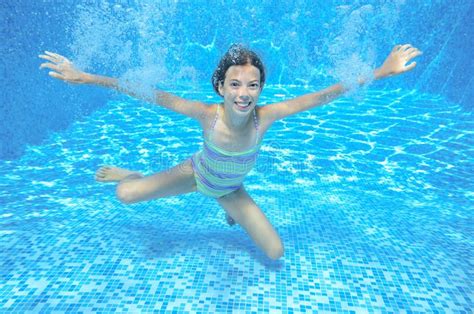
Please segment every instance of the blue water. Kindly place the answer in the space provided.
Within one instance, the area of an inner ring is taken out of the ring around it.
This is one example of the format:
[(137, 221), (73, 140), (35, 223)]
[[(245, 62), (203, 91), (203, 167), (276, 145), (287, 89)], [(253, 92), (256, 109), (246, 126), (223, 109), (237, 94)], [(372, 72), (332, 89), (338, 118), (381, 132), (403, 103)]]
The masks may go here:
[[(198, 1), (139, 1), (63, 2), (26, 0), (0, 3), (0, 32), (2, 36), (0, 74), (2, 80), (0, 142), (0, 312), (30, 313), (67, 312), (212, 312), (294, 313), (303, 312), (380, 313), (472, 313), (474, 306), (473, 268), (474, 226), (474, 123), (472, 105), (472, 3), (468, 1), (370, 1), (366, 3), (338, 1), (315, 3), (310, 1), (278, 2), (222, 1), (204, 5)], [(223, 211), (214, 199), (194, 193), (130, 205), (120, 204), (115, 195), (115, 183), (100, 184), (93, 179), (97, 169), (106, 163), (150, 174), (167, 169), (188, 158), (202, 146), (202, 134), (197, 122), (154, 105), (92, 87), (69, 85), (48, 78), (45, 71), (38, 71), (38, 54), (45, 50), (62, 53), (86, 70), (164, 89), (190, 99), (213, 103), (220, 101), (208, 82), (218, 59), (232, 42), (243, 42), (261, 53), (268, 71), (268, 84), (259, 100), (262, 106), (320, 89), (377, 65), (394, 44), (409, 42), (424, 51), (415, 70), (403, 76), (377, 82), (326, 105), (278, 121), (266, 134), (256, 166), (245, 180), (246, 189), (272, 223), (284, 242), (285, 254), (279, 261), (268, 260), (239, 226), (228, 227)]]
[[(201, 134), (196, 122), (160, 108), (127, 98), (111, 101), (88, 117), (76, 122), (63, 132), (54, 134), (40, 146), (29, 147), (21, 159), (0, 163), (1, 227), (1, 266), (0, 305), (4, 311), (117, 311), (138, 312), (156, 310), (198, 312), (252, 311), (256, 313), (267, 312), (333, 311), (342, 312), (470, 312), (473, 306), (472, 293), (473, 205), (472, 114), (445, 100), (416, 92), (368, 90), (360, 101), (343, 98), (331, 104), (283, 120), (270, 129), (263, 143), (257, 166), (246, 179), (246, 187), (278, 231), (285, 245), (285, 255), (280, 261), (271, 261), (264, 256), (240, 227), (227, 226), (223, 211), (214, 200), (195, 193), (131, 205), (121, 204), (114, 196), (115, 184), (100, 185), (94, 181), (94, 172), (102, 164), (113, 164), (149, 174), (166, 169), (187, 158), (201, 146)], [(309, 92), (297, 87), (267, 87), (262, 98), (262, 104)], [(196, 99), (214, 101), (211, 89), (193, 95)]]

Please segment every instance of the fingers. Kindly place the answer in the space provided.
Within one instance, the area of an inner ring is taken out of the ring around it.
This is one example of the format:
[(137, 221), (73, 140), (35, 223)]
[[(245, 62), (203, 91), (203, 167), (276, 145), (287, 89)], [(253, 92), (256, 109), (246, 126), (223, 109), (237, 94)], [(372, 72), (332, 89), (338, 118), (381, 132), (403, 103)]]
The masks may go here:
[(403, 52), (410, 48), (411, 47), (413, 47), (409, 44), (404, 44), (406, 45), (402, 45), (399, 50)]
[(53, 62), (58, 63), (71, 62), (67, 58), (58, 54), (47, 51), (45, 51), (45, 54), (47, 55), (39, 55), (39, 57), (50, 61)]
[(415, 49), (418, 50), (418, 49), (414, 47), (410, 44), (405, 44), (403, 45), (397, 45), (393, 48), (392, 52), (400, 51), (401, 52), (407, 52), (407, 51)]
[(409, 71), (413, 69), (416, 65), (416, 62), (411, 63), (410, 65), (406, 66), (405, 71)]
[(48, 68), (59, 72), (60, 71), (60, 67), (56, 64), (50, 63), (43, 63), (40, 65), (40, 69), (44, 68)]
[(58, 54), (47, 51), (45, 51), (46, 54), (52, 57), (59, 59), (63, 59), (64, 57)]
[(54, 70), (47, 73), (50, 75), (48, 76), (68, 82), (72, 82), (66, 78), (63, 73), (65, 69), (72, 67), (72, 63), (66, 58), (58, 54), (47, 51), (45, 51), (45, 54), (40, 54), (39, 57), (50, 62), (45, 62), (40, 65), (40, 69), (47, 68)]
[(408, 53), (408, 57), (411, 59), (423, 54), (420, 50), (416, 49), (413, 51)]
[(408, 49), (405, 52), (407, 56), (416, 55), (422, 54), (422, 52), (418, 49), (413, 47)]
[[(405, 51), (401, 53), (401, 59), (402, 57), (405, 64), (409, 62), (414, 58), (422, 54), (423, 53), (416, 48), (410, 48)], [(416, 62), (414, 66), (413, 64), (410, 64), (409, 68), (407, 68), (407, 71), (412, 69), (415, 65), (416, 66)]]
[(404, 48), (405, 50), (407, 46), (411, 46), (408, 44), (404, 44), (406, 45), (397, 45), (393, 48), (392, 52), (403, 51), (404, 51)]
[[(393, 48), (392, 53), (397, 53), (402, 59), (405, 63), (410, 61), (412, 59), (422, 54), (422, 52), (418, 49), (409, 44), (405, 44), (403, 45), (397, 45)], [(411, 64), (409, 69), (412, 69), (417, 64), (413, 65)]]
[(43, 63), (40, 65), (40, 69), (47, 68), (53, 70), (57, 72), (61, 72), (61, 67), (57, 64), (46, 62), (48, 63)]
[(40, 58), (53, 62), (56, 62), (56, 59), (48, 55), (39, 55)]
[(65, 77), (62, 75), (58, 73), (51, 71), (48, 74), (52, 77), (58, 79), (65, 80)]

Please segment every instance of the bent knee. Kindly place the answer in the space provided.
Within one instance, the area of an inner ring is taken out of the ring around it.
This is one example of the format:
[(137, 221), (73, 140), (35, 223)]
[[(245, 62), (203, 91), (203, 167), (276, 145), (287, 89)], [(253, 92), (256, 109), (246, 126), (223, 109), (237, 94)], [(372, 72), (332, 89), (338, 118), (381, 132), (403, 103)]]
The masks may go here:
[(271, 259), (276, 260), (280, 258), (284, 255), (284, 248), (282, 243), (281, 240), (266, 250), (266, 255)]
[(119, 183), (116, 189), (116, 195), (119, 200), (123, 203), (127, 204), (131, 204), (135, 202), (136, 200), (136, 194), (133, 188), (129, 185), (125, 183), (121, 183), (120, 185)]

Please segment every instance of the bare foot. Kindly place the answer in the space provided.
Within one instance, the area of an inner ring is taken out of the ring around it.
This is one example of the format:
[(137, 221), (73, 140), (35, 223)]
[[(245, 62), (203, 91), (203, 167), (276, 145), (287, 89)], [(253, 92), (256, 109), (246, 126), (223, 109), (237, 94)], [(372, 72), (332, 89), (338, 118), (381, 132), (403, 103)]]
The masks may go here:
[(144, 176), (139, 172), (132, 171), (122, 168), (110, 166), (104, 166), (97, 170), (95, 178), (97, 181), (104, 182), (116, 182), (120, 181), (129, 176), (133, 174), (137, 174), (140, 178)]

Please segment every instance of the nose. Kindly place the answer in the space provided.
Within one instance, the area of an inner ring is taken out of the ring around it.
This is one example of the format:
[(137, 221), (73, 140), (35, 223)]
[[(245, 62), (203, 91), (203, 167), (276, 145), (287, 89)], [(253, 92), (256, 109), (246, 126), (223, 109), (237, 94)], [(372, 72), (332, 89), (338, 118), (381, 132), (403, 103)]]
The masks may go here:
[(249, 101), (250, 99), (250, 97), (248, 92), (246, 88), (241, 88), (238, 95), (238, 99), (242, 101)]

